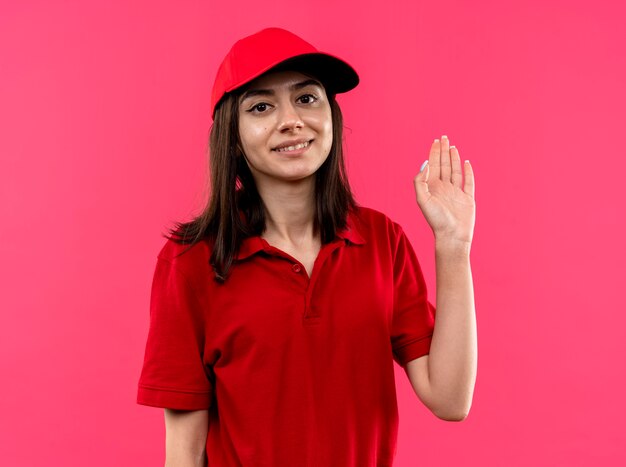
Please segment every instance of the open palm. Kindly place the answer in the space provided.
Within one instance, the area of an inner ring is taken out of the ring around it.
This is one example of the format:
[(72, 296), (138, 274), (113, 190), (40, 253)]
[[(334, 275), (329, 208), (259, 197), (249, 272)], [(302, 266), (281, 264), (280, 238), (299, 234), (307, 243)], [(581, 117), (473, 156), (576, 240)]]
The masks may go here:
[(475, 187), (473, 170), (468, 160), (464, 163), (465, 180), (463, 184), (463, 174), (459, 153), (456, 147), (450, 147), (450, 142), (444, 135), (440, 141), (436, 139), (431, 146), (428, 163), (425, 167), (414, 179), (417, 202), (436, 238), (472, 243), (476, 208), (474, 196)]

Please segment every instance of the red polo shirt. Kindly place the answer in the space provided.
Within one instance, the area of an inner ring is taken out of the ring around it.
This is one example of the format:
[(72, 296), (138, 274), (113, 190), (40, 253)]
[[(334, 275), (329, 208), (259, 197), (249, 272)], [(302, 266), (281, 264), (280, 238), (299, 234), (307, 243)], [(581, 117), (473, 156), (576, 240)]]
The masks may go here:
[(409, 361), (429, 353), (436, 309), (427, 299), (427, 290), (418, 260), (402, 227), (377, 210), (362, 207), (348, 217), (348, 226), (330, 243), (321, 247), (310, 278), (302, 264), (260, 237), (246, 238), (225, 284), (215, 283), (209, 261), (212, 249), (206, 240), (193, 246), (187, 253), (174, 257), (185, 247), (168, 240), (158, 255), (152, 288), (149, 331), (137, 399), (141, 405), (188, 410), (209, 409), (209, 428), (206, 446), (209, 466), (391, 466), (395, 455), (398, 420), (393, 361), (403, 366)]

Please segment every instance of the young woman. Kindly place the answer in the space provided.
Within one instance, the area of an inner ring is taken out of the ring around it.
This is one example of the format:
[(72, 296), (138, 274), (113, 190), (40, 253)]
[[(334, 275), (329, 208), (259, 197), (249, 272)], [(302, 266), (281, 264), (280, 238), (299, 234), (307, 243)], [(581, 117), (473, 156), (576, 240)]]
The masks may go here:
[(342, 147), (342, 115), (334, 95), (355, 88), (360, 78), (350, 65), (335, 56), (320, 51), (296, 35), (280, 28), (269, 28), (237, 41), (219, 68), (212, 93), (213, 123), (210, 136), (211, 195), (205, 210), (192, 222), (176, 224), (158, 256), (151, 294), (150, 326), (137, 403), (166, 409), (166, 465), (253, 466), (391, 466), (395, 454), (398, 420), (393, 361), (402, 366), (419, 398), (439, 419), (463, 421), (470, 408), (475, 379), (477, 358), (476, 329), (469, 255), (475, 216), (473, 173), (467, 160), (464, 166), (465, 183), (458, 152), (445, 137), (432, 143), (428, 162), (414, 179), (418, 204), (435, 235), (437, 279), (437, 319), (414, 251), (401, 226), (379, 211), (358, 205), (352, 196), (344, 166)]

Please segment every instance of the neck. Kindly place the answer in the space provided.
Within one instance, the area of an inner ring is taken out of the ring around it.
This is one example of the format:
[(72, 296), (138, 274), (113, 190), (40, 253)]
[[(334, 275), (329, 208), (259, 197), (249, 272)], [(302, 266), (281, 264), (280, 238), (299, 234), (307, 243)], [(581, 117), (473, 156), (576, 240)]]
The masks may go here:
[(300, 245), (314, 238), (313, 229), (313, 221), (315, 213), (315, 177), (310, 177), (305, 180), (301, 180), (296, 183), (288, 183), (272, 186), (271, 189), (266, 189), (262, 186), (256, 185), (263, 202), (266, 213), (266, 228), (263, 237), (284, 243)]

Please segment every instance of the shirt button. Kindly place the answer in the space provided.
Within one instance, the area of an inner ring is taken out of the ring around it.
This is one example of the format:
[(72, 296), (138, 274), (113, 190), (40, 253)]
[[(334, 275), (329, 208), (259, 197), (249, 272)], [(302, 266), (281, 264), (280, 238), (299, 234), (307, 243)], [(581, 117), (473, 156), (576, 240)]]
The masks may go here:
[(298, 273), (301, 271), (301, 267), (300, 265), (296, 263), (297, 264), (293, 264), (292, 267), (293, 272)]

